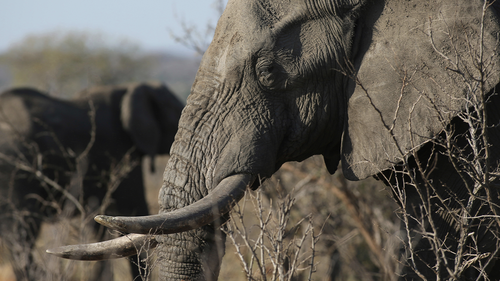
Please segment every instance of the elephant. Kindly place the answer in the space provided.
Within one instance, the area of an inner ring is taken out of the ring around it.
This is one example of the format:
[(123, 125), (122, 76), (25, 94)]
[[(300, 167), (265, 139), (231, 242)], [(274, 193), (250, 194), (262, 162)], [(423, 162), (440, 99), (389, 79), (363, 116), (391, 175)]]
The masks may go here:
[[(74, 216), (102, 212), (125, 215), (149, 215), (148, 206), (145, 198), (141, 160), (147, 154), (153, 161), (155, 155), (168, 154), (175, 135), (183, 104), (166, 86), (159, 83), (136, 83), (122, 86), (94, 86), (82, 91), (70, 100), (57, 99), (32, 88), (13, 88), (0, 94), (0, 229), (1, 237), (11, 251), (12, 263), (17, 280), (40, 280), (31, 252), (43, 221), (57, 220), (63, 214)], [(131, 259), (132, 273), (136, 277), (139, 273), (137, 258)], [(99, 225), (93, 221), (93, 227), (97, 230)], [(101, 230), (101, 239), (106, 232)]]
[[(393, 273), (403, 280), (499, 280), (498, 197), (498, 179), (496, 171), (500, 158), (499, 98), (495, 89), (500, 81), (499, 22), (500, 3), (493, 1), (465, 0), (450, 1), (346, 0), (230, 0), (218, 23), (213, 40), (204, 55), (185, 108), (181, 116), (159, 196), (160, 210), (158, 215), (135, 217), (97, 216), (95, 220), (110, 228), (132, 234), (128, 237), (94, 244), (69, 246), (47, 250), (52, 254), (71, 259), (112, 254), (128, 256), (127, 245), (152, 241), (157, 247), (161, 280), (217, 280), (224, 249), (225, 233), (219, 229), (228, 219), (227, 214), (248, 188), (255, 189), (288, 161), (301, 161), (313, 155), (322, 155), (330, 173), (334, 173), (340, 165), (345, 178), (355, 181), (373, 176), (389, 185), (405, 214), (402, 219), (411, 240), (402, 251), (402, 271)], [(466, 169), (466, 163), (478, 163), (484, 170)], [(438, 244), (443, 246), (441, 252), (433, 252)]]

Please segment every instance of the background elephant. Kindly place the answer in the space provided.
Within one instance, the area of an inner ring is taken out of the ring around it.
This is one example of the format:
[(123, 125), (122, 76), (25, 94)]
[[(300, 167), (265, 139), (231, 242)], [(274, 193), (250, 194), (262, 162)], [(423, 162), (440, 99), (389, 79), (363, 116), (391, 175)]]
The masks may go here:
[[(33, 89), (17, 87), (0, 94), (0, 227), (1, 238), (12, 252), (12, 263), (18, 280), (38, 280), (42, 277), (34, 266), (30, 252), (37, 237), (42, 222), (48, 219), (56, 219), (64, 214), (81, 216), (85, 220), (99, 212), (126, 215), (148, 215), (148, 207), (145, 199), (141, 163), (142, 156), (148, 155), (152, 158), (158, 154), (167, 154), (172, 144), (183, 105), (166, 86), (158, 84), (133, 84), (128, 86), (111, 86), (93, 87), (83, 91), (71, 100), (64, 100), (53, 98)], [(131, 264), (134, 275), (138, 273), (137, 265)], [(98, 224), (91, 222), (96, 229)]]
[[(96, 217), (99, 222), (114, 229), (136, 233), (155, 233), (158, 244), (161, 280), (214, 280), (218, 277), (225, 236), (217, 226), (227, 218), (224, 214), (240, 198), (247, 185), (255, 188), (288, 161), (300, 161), (316, 154), (322, 155), (331, 174), (341, 161), (345, 176), (354, 181), (374, 175), (390, 185), (404, 213), (402, 220), (408, 228), (409, 248), (414, 245), (416, 250), (409, 252), (401, 278), (410, 280), (429, 279), (478, 279), (488, 275), (490, 280), (500, 279), (496, 266), (499, 248), (498, 195), (496, 170), (500, 156), (499, 99), (494, 90), (500, 79), (500, 57), (498, 53), (499, 4), (480, 1), (355, 1), (312, 0), (308, 1), (229, 1), (217, 27), (213, 41), (205, 54), (181, 118), (159, 197), (160, 215), (140, 218)], [(48, 251), (69, 258), (86, 248), (80, 246)]]

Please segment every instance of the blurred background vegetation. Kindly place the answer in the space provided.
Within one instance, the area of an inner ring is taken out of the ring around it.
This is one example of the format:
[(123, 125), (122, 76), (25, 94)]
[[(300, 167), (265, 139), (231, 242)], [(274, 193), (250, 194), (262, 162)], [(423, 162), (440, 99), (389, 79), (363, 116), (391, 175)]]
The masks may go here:
[(46, 92), (53, 96), (67, 98), (87, 87), (94, 85), (114, 85), (122, 83), (149, 81), (156, 81), (165, 82), (183, 101), (187, 97), (201, 58), (199, 55), (183, 56), (167, 52), (144, 51), (137, 43), (124, 39), (114, 38), (103, 34), (79, 31), (65, 32), (56, 31), (43, 34), (31, 35), (14, 44), (4, 52), (0, 54), (0, 91), (11, 87), (30, 86)]

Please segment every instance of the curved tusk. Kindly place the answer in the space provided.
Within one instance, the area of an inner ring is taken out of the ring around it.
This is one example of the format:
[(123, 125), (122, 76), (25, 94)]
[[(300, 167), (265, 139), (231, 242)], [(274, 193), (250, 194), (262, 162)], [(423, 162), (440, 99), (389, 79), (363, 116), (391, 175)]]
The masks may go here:
[(123, 232), (130, 233), (155, 234), (165, 234), (176, 233), (198, 228), (214, 221), (230, 210), (244, 195), (246, 188), (253, 183), (255, 177), (248, 174), (238, 174), (226, 178), (220, 182), (214, 190), (205, 197), (194, 203), (183, 208), (166, 213), (156, 215), (137, 217), (113, 217), (101, 215), (95, 217), (95, 221), (109, 228)]
[(127, 257), (134, 255), (143, 250), (151, 249), (157, 247), (157, 241), (153, 235), (134, 234), (131, 234), (103, 242), (88, 244), (65, 246), (46, 250), (47, 253), (63, 258), (75, 260), (81, 260), (94, 261)]

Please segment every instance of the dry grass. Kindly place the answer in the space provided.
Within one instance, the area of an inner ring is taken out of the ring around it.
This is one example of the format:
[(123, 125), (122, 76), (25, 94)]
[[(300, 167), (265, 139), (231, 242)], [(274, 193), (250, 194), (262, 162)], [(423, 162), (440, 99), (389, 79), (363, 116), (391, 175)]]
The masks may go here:
[[(286, 246), (295, 239), (302, 239), (307, 228), (307, 220), (297, 224), (305, 218), (310, 217), (314, 228), (314, 235), (320, 235), (314, 251), (314, 272), (310, 280), (393, 280), (398, 265), (399, 233), (399, 221), (395, 213), (397, 207), (387, 188), (380, 183), (372, 179), (355, 183), (345, 181), (340, 173), (329, 175), (320, 157), (313, 157), (301, 163), (287, 163), (273, 177), (261, 187), (262, 197), (262, 209), (264, 214), (278, 215), (279, 204), (287, 200), (286, 196), (291, 195), (294, 199), (286, 229), (290, 235), (285, 238), (282, 246)], [(220, 280), (274, 280), (272, 262), (267, 262), (266, 277), (253, 273), (251, 279), (245, 272), (237, 250), (228, 238)], [(240, 227), (245, 227), (249, 238), (250, 246), (243, 246), (238, 241), (242, 254), (248, 264), (252, 256), (250, 247), (255, 247), (262, 232), (259, 223), (258, 208), (255, 204), (255, 197), (248, 196), (244, 199), (250, 201), (239, 204), (243, 218), (243, 224), (238, 222)], [(292, 280), (309, 280), (308, 263), (299, 264)], [(301, 249), (307, 253), (302, 256), (307, 257), (311, 253), (309, 244)], [(237, 211), (232, 220), (240, 219)], [(278, 227), (274, 224), (270, 230), (273, 231)]]

